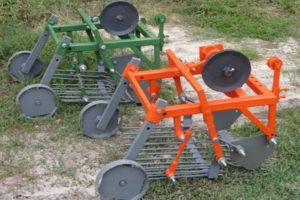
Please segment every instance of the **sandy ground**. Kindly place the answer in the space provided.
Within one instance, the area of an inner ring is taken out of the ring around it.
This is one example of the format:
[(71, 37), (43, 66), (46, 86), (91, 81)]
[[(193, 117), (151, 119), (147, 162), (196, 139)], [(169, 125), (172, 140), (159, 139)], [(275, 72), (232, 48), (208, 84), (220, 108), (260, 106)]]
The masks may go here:
[[(94, 182), (97, 171), (101, 168), (103, 164), (108, 163), (111, 158), (110, 152), (121, 142), (118, 136), (100, 143), (95, 143), (89, 140), (71, 140), (65, 141), (61, 144), (56, 142), (52, 144), (50, 143), (45, 144), (46, 146), (42, 151), (28, 148), (21, 152), (16, 152), (16, 156), (30, 154), (29, 160), (32, 164), (32, 168), (28, 169), (28, 173), (34, 177), (32, 178), (17, 176), (9, 177), (0, 181), (0, 199), (6, 200), (17, 199), (31, 199), (35, 200), (46, 199), (84, 199), (88, 200), (96, 199), (94, 187)], [(167, 43), (164, 49), (171, 49), (184, 61), (198, 60), (198, 47), (209, 44), (222, 43), (226, 48), (239, 49), (244, 46), (256, 49), (263, 58), (258, 61), (252, 61), (252, 72), (264, 83), (270, 87), (272, 82), (272, 73), (269, 68), (265, 65), (267, 58), (273, 55), (278, 55), (284, 62), (281, 84), (281, 88), (287, 88), (290, 90), (285, 94), (287, 98), (282, 100), (279, 105), (281, 107), (292, 103), (300, 105), (300, 89), (295, 82), (296, 76), (292, 73), (300, 63), (299, 48), (299, 43), (291, 37), (283, 42), (279, 41), (271, 42), (254, 39), (245, 39), (240, 41), (230, 40), (222, 38), (210, 39), (201, 39), (191, 35), (184, 27), (167, 24), (166, 26)], [(30, 147), (40, 142), (39, 138), (48, 137), (46, 133), (38, 133), (33, 140), (28, 140)], [(62, 163), (64, 169), (72, 171), (71, 175), (53, 174), (54, 169), (60, 170)], [(221, 98), (222, 94), (213, 91), (205, 87), (208, 97)], [(195, 94), (191, 89), (187, 83), (185, 83), (186, 94), (191, 98), (195, 98)], [(263, 108), (256, 112), (266, 112)], [(200, 76), (196, 78), (203, 83)]]

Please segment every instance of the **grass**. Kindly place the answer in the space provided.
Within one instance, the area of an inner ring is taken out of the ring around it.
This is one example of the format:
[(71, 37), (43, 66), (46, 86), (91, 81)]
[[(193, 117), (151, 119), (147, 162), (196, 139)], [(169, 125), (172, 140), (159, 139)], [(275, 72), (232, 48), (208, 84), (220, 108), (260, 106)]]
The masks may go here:
[(245, 55), (251, 60), (252, 60), (256, 61), (261, 59), (262, 58), (260, 54), (259, 56), (259, 54), (255, 49), (248, 47), (242, 47), (240, 51)]
[[(44, 22), (52, 12), (59, 15), (61, 22), (66, 22), (79, 20), (76, 8), (81, 7), (86, 9), (90, 15), (98, 12), (102, 1), (95, 0), (85, 1), (74, 0), (70, 1), (58, 0), (54, 1), (38, 0), (19, 1), (13, 0), (0, 0), (0, 97), (0, 111), (1, 115), (0, 126), (0, 183), (7, 178), (19, 176), (26, 177), (28, 181), (42, 179), (44, 175), (35, 175), (35, 171), (31, 171), (36, 165), (46, 167), (50, 172), (44, 176), (58, 175), (72, 179), (78, 179), (77, 171), (84, 170), (87, 175), (94, 175), (99, 167), (116, 158), (120, 150), (118, 144), (122, 142), (118, 136), (106, 140), (98, 141), (88, 139), (81, 134), (78, 127), (78, 115), (83, 105), (59, 103), (57, 114), (52, 118), (46, 120), (28, 121), (20, 116), (15, 106), (15, 97), (19, 90), (29, 83), (37, 82), (37, 80), (27, 80), (20, 84), (15, 82), (8, 77), (5, 68), (8, 58), (15, 52), (26, 49), (31, 49), (43, 27)], [(279, 113), (278, 136), (279, 145), (276, 153), (262, 169), (251, 172), (231, 168), (225, 169), (224, 177), (216, 181), (209, 181), (205, 179), (198, 179), (180, 180), (174, 186), (167, 181), (155, 181), (144, 199), (217, 199), (221, 198), (234, 199), (296, 199), (300, 197), (299, 190), (300, 179), (299, 174), (299, 141), (300, 108), (286, 108)], [(141, 13), (145, 15), (150, 23), (154, 24), (153, 16), (160, 11), (168, 16), (175, 12), (182, 14), (184, 21), (195, 26), (199, 30), (211, 31), (221, 36), (240, 37), (252, 37), (270, 40), (290, 36), (299, 37), (297, 31), (297, 18), (299, 14), (299, 2), (283, 0), (260, 1), (235, 1), (231, 0), (215, 1), (188, 0), (184, 1), (160, 1), (148, 0), (144, 2), (135, 0)], [(136, 114), (136, 105), (123, 105), (119, 108), (123, 114), (131, 117), (125, 117), (123, 122), (138, 125), (144, 118)], [(253, 49), (246, 47), (240, 50), (252, 60), (260, 59), (260, 55)], [(167, 85), (163, 90), (163, 98), (172, 101), (174, 96), (174, 91)], [(41, 60), (49, 60), (53, 49), (52, 44), (47, 44), (45, 51), (41, 56)], [(236, 129), (236, 132), (252, 132), (257, 130), (252, 125), (247, 124)], [(65, 160), (72, 158), (77, 161), (74, 167), (66, 165)], [(66, 153), (65, 148), (72, 148)], [(149, 9), (150, 5), (156, 9)]]
[(190, 22), (199, 29), (209, 29), (207, 30), (216, 34), (214, 35), (223, 36), (236, 37), (240, 38), (247, 37), (258, 38), (266, 40), (271, 40), (291, 36), (299, 38), (299, 24), (300, 8), (300, 2), (296, 0), (272, 0), (268, 1), (264, 0), (256, 0), (252, 1), (246, 0), (237, 1), (233, 0), (222, 0), (224, 1), (212, 0), (208, 1), (204, 0), (187, 0), (182, 2), (177, 8), (177, 11), (183, 15), (186, 21)]

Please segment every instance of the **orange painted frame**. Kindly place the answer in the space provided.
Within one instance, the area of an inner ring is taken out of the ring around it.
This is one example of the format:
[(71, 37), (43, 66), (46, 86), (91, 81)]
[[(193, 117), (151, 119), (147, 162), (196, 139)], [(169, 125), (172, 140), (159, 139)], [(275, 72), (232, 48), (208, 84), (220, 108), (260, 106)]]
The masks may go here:
[[(223, 154), (214, 123), (213, 112), (225, 110), (238, 109), (251, 121), (266, 135), (266, 139), (269, 140), (275, 136), (276, 122), (276, 106), (280, 98), (284, 98), (279, 95), (282, 90), (279, 88), (280, 73), (283, 63), (280, 59), (274, 56), (269, 59), (267, 65), (274, 71), (272, 90), (269, 89), (252, 74), (249, 77), (246, 83), (257, 95), (249, 95), (241, 88), (225, 93), (229, 97), (228, 99), (208, 100), (200, 83), (193, 76), (201, 74), (205, 63), (208, 58), (215, 53), (223, 50), (223, 46), (219, 44), (202, 47), (199, 49), (200, 61), (183, 64), (170, 49), (166, 51), (168, 58), (169, 68), (144, 71), (139, 71), (139, 67), (131, 64), (127, 65), (122, 75), (128, 79), (132, 87), (146, 111), (146, 119), (154, 123), (158, 123), (165, 118), (173, 118), (174, 122), (176, 137), (181, 138), (185, 133), (181, 131), (181, 124), (180, 117), (182, 116), (202, 113), (208, 128), (209, 135), (211, 139), (217, 160), (223, 157)], [(155, 81), (167, 78), (173, 78), (179, 95), (183, 92), (180, 77), (184, 77), (190, 84), (198, 95), (199, 102), (191, 103), (183, 103), (176, 105), (171, 105), (164, 108), (158, 108), (155, 104), (158, 94), (154, 95), (156, 98), (148, 99), (141, 87), (138, 81), (151, 81), (149, 91), (153, 91), (158, 93), (158, 89), (155, 83)], [(248, 108), (258, 106), (263, 106), (268, 105), (269, 109), (268, 118), (268, 122), (266, 125), (254, 115)]]

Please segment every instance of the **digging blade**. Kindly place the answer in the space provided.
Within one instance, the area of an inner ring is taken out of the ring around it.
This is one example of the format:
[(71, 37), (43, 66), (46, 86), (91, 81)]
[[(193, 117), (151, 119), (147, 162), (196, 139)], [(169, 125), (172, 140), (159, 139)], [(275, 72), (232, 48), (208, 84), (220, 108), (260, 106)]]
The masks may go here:
[(272, 154), (275, 149), (275, 146), (267, 141), (264, 135), (260, 135), (258, 136), (252, 137), (235, 141), (233, 143), (235, 146), (240, 145), (244, 150), (246, 154), (245, 156), (244, 156), (240, 154), (236, 151), (232, 151), (230, 154), (230, 158), (234, 161), (239, 165), (247, 169), (248, 170), (252, 170), (257, 168), (261, 166), (264, 161)]

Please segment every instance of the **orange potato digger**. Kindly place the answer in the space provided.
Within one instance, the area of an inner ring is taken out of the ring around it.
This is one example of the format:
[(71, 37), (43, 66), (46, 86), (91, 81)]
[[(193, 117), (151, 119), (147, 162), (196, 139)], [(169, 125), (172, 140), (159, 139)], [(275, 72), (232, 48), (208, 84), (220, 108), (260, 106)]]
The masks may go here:
[[(276, 110), (277, 104), (282, 97), (279, 93), (283, 90), (279, 87), (280, 72), (283, 62), (275, 56), (268, 59), (267, 65), (274, 74), (272, 89), (268, 88), (251, 73), (251, 66), (247, 57), (241, 53), (233, 50), (225, 50), (220, 44), (200, 47), (199, 62), (182, 63), (170, 49), (166, 51), (169, 67), (162, 69), (139, 71), (140, 60), (136, 58), (132, 59), (123, 72), (123, 76), (110, 102), (94, 102), (86, 107), (92, 108), (94, 118), (92, 127), (95, 135), (106, 135), (116, 131), (113, 127), (117, 123), (119, 116), (117, 107), (127, 87), (131, 87), (139, 99), (145, 111), (145, 121), (136, 135), (131, 133), (131, 143), (123, 159), (109, 163), (99, 172), (96, 182), (96, 190), (103, 199), (140, 199), (147, 190), (149, 180), (168, 178), (175, 182), (176, 178), (187, 177), (200, 177), (217, 178), (220, 174), (220, 166), (231, 164), (251, 170), (260, 166), (274, 150), (276, 143), (275, 137), (276, 133)], [(242, 114), (260, 129), (261, 135), (240, 139), (235, 139), (228, 130), (233, 123)], [(158, 96), (162, 82), (166, 77), (174, 80), (178, 97), (178, 104), (172, 105)], [(202, 75), (202, 79), (208, 87), (216, 91), (224, 93), (227, 97), (220, 99), (208, 99), (205, 90), (194, 75)], [(199, 135), (206, 135), (212, 144), (213, 158), (207, 158), (199, 141), (203, 141)], [(198, 114), (203, 114), (203, 120), (207, 126), (207, 134), (200, 133), (193, 123), (192, 116)], [(249, 108), (259, 106), (268, 106), (268, 116), (266, 122), (258, 118)], [(186, 96), (182, 84), (183, 79), (188, 82), (197, 95), (197, 100), (192, 101)], [(156, 126), (165, 118), (171, 118), (173, 122), (173, 127), (166, 131)], [(144, 82), (150, 82), (146, 92), (142, 87)], [(251, 89), (251, 93), (244, 89), (244, 85)], [(175, 137), (169, 133), (174, 133)]]

